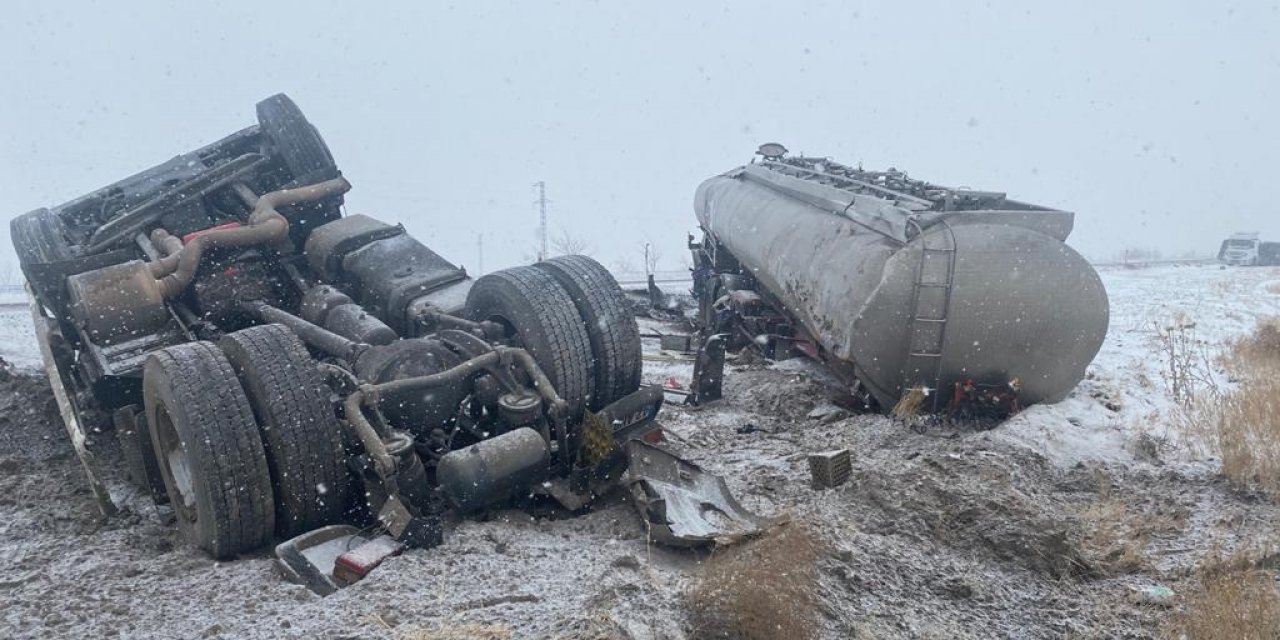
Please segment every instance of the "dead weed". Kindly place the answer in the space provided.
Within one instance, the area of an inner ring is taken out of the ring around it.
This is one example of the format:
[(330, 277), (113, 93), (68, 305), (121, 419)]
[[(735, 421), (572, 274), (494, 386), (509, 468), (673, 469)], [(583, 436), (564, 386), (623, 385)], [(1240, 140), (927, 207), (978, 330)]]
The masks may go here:
[(1222, 358), (1224, 366), (1237, 382), (1236, 387), (1221, 396), (1215, 432), (1217, 449), (1222, 458), (1224, 475), (1238, 485), (1261, 490), (1273, 496), (1280, 496), (1280, 323), (1274, 318), (1259, 323), (1254, 333), (1237, 341)]
[(817, 612), (818, 573), (816, 563), (820, 547), (811, 532), (798, 523), (791, 523), (777, 528), (762, 538), (740, 545), (717, 551), (706, 561), (701, 575), (686, 596), (692, 627), (691, 639), (727, 638), (751, 640), (804, 639), (816, 637), (819, 631)]
[(1194, 583), (1184, 598), (1184, 607), (1164, 629), (1166, 637), (1193, 640), (1272, 640), (1280, 637), (1280, 591), (1277, 587), (1273, 571), (1259, 568), (1259, 562), (1251, 554), (1238, 553), (1228, 556), (1214, 554), (1199, 568)]
[(1150, 568), (1152, 563), (1145, 549), (1153, 536), (1177, 533), (1187, 526), (1189, 515), (1185, 510), (1134, 508), (1115, 492), (1110, 478), (1099, 472), (1095, 477), (1099, 496), (1079, 513), (1084, 526), (1083, 547), (1096, 569), (1105, 574), (1126, 574), (1139, 572)]

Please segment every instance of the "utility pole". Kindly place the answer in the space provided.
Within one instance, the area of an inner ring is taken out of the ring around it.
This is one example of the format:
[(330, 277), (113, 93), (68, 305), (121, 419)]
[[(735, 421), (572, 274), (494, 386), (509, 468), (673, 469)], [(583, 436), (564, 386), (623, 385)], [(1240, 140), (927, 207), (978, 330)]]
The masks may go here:
[(537, 256), (538, 262), (547, 259), (547, 213), (546, 206), (548, 202), (545, 193), (545, 181), (539, 181), (533, 185), (538, 188), (539, 194), (539, 199), (535, 202), (539, 205), (540, 221), (538, 232), (539, 236), (539, 248)]
[(483, 234), (479, 232), (476, 236), (477, 250), (477, 276), (484, 274), (483, 259), (484, 259), (483, 246)]

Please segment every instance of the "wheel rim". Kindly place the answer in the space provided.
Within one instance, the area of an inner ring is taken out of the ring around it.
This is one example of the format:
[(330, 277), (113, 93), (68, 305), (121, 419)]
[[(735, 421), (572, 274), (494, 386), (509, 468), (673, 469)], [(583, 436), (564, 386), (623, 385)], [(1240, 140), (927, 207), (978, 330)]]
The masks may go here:
[(172, 496), (170, 501), (175, 511), (185, 522), (194, 523), (197, 519), (194, 485), (194, 473), (189, 459), (173, 424), (173, 420), (164, 406), (158, 406), (156, 414), (156, 424), (161, 446), (160, 458), (163, 462), (166, 474), (170, 479), (173, 491), (178, 496)]

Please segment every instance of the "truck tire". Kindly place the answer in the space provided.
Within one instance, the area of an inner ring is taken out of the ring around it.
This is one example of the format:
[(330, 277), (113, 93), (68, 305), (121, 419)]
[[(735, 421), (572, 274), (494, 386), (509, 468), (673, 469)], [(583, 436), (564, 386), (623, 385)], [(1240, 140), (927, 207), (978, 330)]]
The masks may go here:
[(12, 219), (10, 223), (10, 234), (20, 265), (53, 263), (74, 257), (64, 235), (65, 228), (60, 218), (48, 209), (40, 208)]
[(294, 102), (286, 94), (276, 94), (257, 103), (256, 112), (262, 134), (268, 139), (294, 179), (301, 179), (315, 173), (330, 171), (335, 174), (320, 179), (336, 177), (336, 164), (330, 151), (318, 131), (306, 118)]
[[(294, 180), (304, 185), (337, 177), (339, 173), (335, 160), (318, 130), (309, 122), (295, 103), (286, 94), (276, 94), (257, 103), (256, 110), (261, 132), (273, 151), (282, 161)], [(289, 208), (295, 212), (290, 215), (290, 237), (298, 247), (303, 246), (307, 237), (314, 228), (340, 218), (343, 197), (339, 195), (318, 202), (298, 205)]]
[(221, 561), (260, 547), (270, 541), (274, 525), (273, 494), (266, 460), (251, 407), (226, 357), (210, 342), (193, 342), (164, 349), (148, 356), (143, 371), (143, 399), (153, 446), (178, 524), (185, 538)]
[(347, 505), (349, 483), (341, 432), (327, 390), (314, 363), (295, 334), (282, 325), (271, 324), (252, 327), (224, 336), (219, 345), (229, 360), (248, 398), (260, 430), (275, 498), (275, 527), (277, 536), (288, 538), (339, 521)]
[(127, 405), (116, 410), (113, 414), (114, 431), (121, 451), (126, 474), (131, 482), (148, 493), (157, 504), (167, 503), (168, 499), (163, 479), (145, 423), (139, 424), (142, 413), (138, 405)]
[(568, 255), (552, 258), (535, 266), (550, 274), (569, 293), (575, 304), (585, 328), (592, 348), (595, 389), (589, 408), (595, 411), (639, 389), (642, 361), (638, 326), (623, 292), (612, 275), (600, 264), (587, 256)]
[(594, 378), (591, 365), (591, 346), (585, 329), (570, 294), (548, 274), (534, 267), (522, 266), (490, 273), (478, 279), (469, 291), (466, 303), (467, 314), (474, 320), (494, 320), (506, 327), (509, 337), (529, 352), (569, 407), (569, 419), (576, 419), (580, 417), (594, 394)]

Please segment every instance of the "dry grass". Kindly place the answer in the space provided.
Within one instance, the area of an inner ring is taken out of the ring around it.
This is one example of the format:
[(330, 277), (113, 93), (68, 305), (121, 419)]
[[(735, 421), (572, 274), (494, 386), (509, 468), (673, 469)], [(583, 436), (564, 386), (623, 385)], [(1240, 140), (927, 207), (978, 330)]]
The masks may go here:
[(928, 394), (922, 387), (913, 387), (906, 392), (895, 405), (890, 412), (892, 416), (901, 420), (908, 420), (920, 414), (920, 413)]
[(1151, 561), (1145, 550), (1152, 536), (1177, 533), (1187, 526), (1190, 514), (1184, 510), (1141, 508), (1133, 508), (1114, 492), (1110, 479), (1104, 474), (1098, 473), (1095, 477), (1099, 497), (1081, 511), (1080, 516), (1084, 526), (1083, 547), (1091, 558), (1093, 565), (1106, 574), (1126, 574), (1139, 572), (1151, 568)]
[(1234, 375), (1246, 376), (1263, 371), (1273, 373), (1280, 368), (1280, 319), (1270, 318), (1259, 321), (1253, 333), (1235, 342), (1230, 351), (1223, 359), (1225, 367)]
[[(1175, 424), (1187, 447), (1194, 452), (1215, 454), (1222, 459), (1223, 474), (1236, 485), (1262, 491), (1280, 498), (1280, 321), (1273, 319), (1260, 321), (1253, 333), (1238, 340), (1218, 357), (1210, 357), (1206, 345), (1195, 337), (1194, 324), (1179, 316), (1158, 330), (1164, 364), (1163, 376), (1169, 396), (1177, 403), (1177, 410), (1167, 418)], [(1233, 385), (1219, 385), (1214, 363), (1225, 372)]]
[(728, 639), (759, 640), (790, 639), (801, 640), (817, 637), (819, 630), (817, 608), (818, 574), (816, 563), (820, 547), (809, 531), (800, 525), (794, 523), (778, 527), (760, 539), (719, 551), (706, 561), (701, 575), (686, 597), (693, 629), (690, 637), (696, 639)]
[(1280, 592), (1271, 571), (1258, 569), (1258, 562), (1248, 555), (1238, 553), (1225, 557), (1215, 554), (1200, 567), (1194, 583), (1184, 597), (1184, 606), (1165, 629), (1165, 637), (1192, 640), (1272, 640), (1280, 637)]
[(1273, 319), (1261, 322), (1252, 334), (1236, 342), (1221, 361), (1236, 383), (1236, 387), (1221, 396), (1213, 435), (1217, 451), (1223, 460), (1223, 474), (1238, 485), (1263, 491), (1273, 496), (1280, 496), (1280, 323)]

